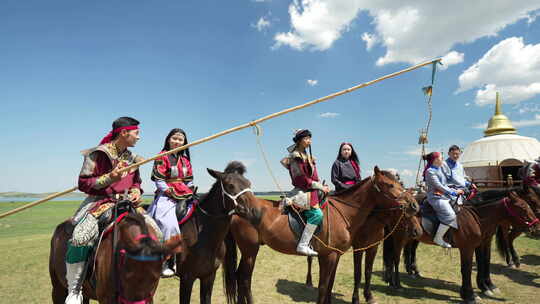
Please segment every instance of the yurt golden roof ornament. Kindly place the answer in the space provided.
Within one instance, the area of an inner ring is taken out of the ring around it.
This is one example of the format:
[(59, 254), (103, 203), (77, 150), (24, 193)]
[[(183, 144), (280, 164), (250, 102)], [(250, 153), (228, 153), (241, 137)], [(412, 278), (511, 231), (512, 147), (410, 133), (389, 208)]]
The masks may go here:
[(496, 135), (505, 134), (516, 134), (516, 131), (508, 117), (503, 114), (501, 110), (501, 101), (499, 95), (499, 91), (496, 94), (496, 100), (495, 113), (493, 117), (489, 120), (487, 129), (484, 131), (485, 137)]

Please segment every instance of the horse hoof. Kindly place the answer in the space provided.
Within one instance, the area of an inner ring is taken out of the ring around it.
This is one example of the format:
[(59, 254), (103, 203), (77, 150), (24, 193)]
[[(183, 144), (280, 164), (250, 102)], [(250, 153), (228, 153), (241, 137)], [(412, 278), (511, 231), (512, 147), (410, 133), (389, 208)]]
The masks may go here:
[(482, 301), (482, 298), (480, 296), (476, 295), (474, 295), (474, 299), (472, 303), (473, 304), (474, 304), (478, 301)]
[(489, 297), (494, 297), (495, 295), (492, 291), (488, 289), (488, 290), (483, 291), (482, 294), (483, 294)]
[(502, 293), (500, 289), (497, 287), (491, 290), (494, 294), (501, 294)]
[(520, 263), (516, 263), (515, 266), (516, 268), (520, 268)]

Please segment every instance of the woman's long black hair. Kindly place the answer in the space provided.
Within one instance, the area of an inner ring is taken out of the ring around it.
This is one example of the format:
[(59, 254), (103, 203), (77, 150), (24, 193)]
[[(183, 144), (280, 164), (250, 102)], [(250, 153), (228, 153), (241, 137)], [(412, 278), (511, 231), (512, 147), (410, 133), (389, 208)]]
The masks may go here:
[(338, 151), (337, 159), (340, 160), (344, 160), (341, 154), (342, 147), (345, 145), (349, 145), (351, 148), (351, 155), (349, 159), (354, 161), (358, 164), (359, 164), (359, 160), (354, 148), (352, 144), (347, 142), (343, 142), (345, 143), (341, 143), (341, 144)]
[[(183, 129), (177, 128), (173, 128), (168, 134), (165, 140), (165, 142), (162, 151), (169, 151), (170, 149), (169, 139), (176, 133), (180, 133), (185, 136), (183, 137), (185, 138), (184, 145), (188, 145), (188, 139), (186, 133)], [(189, 148), (179, 152), (179, 155), (184, 155), (190, 161), (191, 161)]]

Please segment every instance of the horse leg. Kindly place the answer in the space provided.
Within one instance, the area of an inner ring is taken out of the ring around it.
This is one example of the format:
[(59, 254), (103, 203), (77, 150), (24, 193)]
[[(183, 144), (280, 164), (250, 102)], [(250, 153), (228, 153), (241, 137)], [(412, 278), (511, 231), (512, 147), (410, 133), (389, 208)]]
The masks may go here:
[(241, 260), (238, 266), (237, 272), (238, 292), (238, 304), (252, 304), (253, 300), (251, 288), (251, 282), (254, 268), (257, 255), (256, 251), (254, 255), (246, 256), (242, 254)]
[(190, 278), (189, 279), (181, 276), (180, 280), (179, 291), (179, 299), (180, 304), (189, 304), (190, 302), (192, 290), (193, 289), (194, 279)]
[(203, 304), (211, 304), (211, 300), (214, 283), (216, 275), (215, 271), (207, 277), (200, 279), (200, 303)]
[(461, 271), (462, 277), (462, 285), (460, 291), (460, 295), (463, 300), (465, 304), (477, 304), (475, 297), (472, 286), (471, 280), (472, 266), (472, 262), (474, 250), (473, 248), (460, 248)]
[(318, 289), (318, 297), (317, 304), (324, 304), (327, 300), (327, 296), (330, 291), (331, 294), (331, 290), (329, 286), (331, 281), (331, 277), (335, 269), (337, 261), (337, 253), (333, 252), (330, 254), (318, 257), (320, 272), (319, 282)]
[(373, 269), (373, 266), (375, 258), (377, 251), (377, 246), (374, 247), (369, 249), (368, 249), (366, 253), (365, 266), (365, 276), (364, 295), (365, 299), (368, 304), (377, 304), (376, 300), (373, 296), (371, 290), (371, 277)]
[(363, 251), (356, 251), (358, 252), (354, 252), (353, 256), (354, 260), (354, 284), (352, 300), (352, 304), (358, 304), (360, 303), (359, 298), (359, 289), (361, 281), (362, 265)]
[(332, 292), (336, 274), (337, 268), (337, 266), (339, 262), (340, 256), (337, 256), (336, 262), (333, 272), (332, 272), (329, 284), (329, 291), (327, 294), (326, 300), (326, 304), (331, 304), (332, 298)]
[(420, 241), (414, 240), (410, 242), (405, 246), (406, 265), (406, 269), (409, 275), (410, 275), (415, 278), (421, 278), (421, 275), (419, 270), (418, 269), (416, 259), (416, 251), (418, 247)]
[(486, 246), (487, 245), (483, 244), (482, 245), (475, 249), (476, 262), (477, 268), (477, 276), (476, 278), (477, 286), (483, 294), (484, 294), (488, 296), (493, 296), (493, 295), (490, 290), (486, 284), (486, 269), (485, 265), (486, 255), (486, 249), (485, 251)]
[(490, 267), (491, 263), (491, 241), (489, 241), (486, 246), (484, 252), (484, 261), (485, 279), (484, 283), (493, 293), (498, 294), (500, 293), (500, 289), (492, 282), (491, 277)]
[(516, 268), (520, 268), (520, 258), (514, 247), (513, 242), (522, 232), (518, 230), (512, 229), (509, 235), (508, 236), (508, 245), (513, 264), (514, 264)]
[(312, 273), (311, 271), (312, 267), (312, 263), (313, 257), (309, 256), (308, 255), (307, 260), (308, 269), (307, 267), (306, 285), (310, 287), (314, 286), (313, 285), (312, 280)]
[(394, 287), (397, 289), (401, 289), (403, 288), (400, 282), (400, 278), (399, 267), (400, 262), (401, 252), (403, 248), (403, 244), (397, 244), (397, 242), (395, 243), (393, 252), (394, 258), (393, 257), (394, 262), (393, 264), (394, 268), (393, 272), (394, 276), (393, 279)]

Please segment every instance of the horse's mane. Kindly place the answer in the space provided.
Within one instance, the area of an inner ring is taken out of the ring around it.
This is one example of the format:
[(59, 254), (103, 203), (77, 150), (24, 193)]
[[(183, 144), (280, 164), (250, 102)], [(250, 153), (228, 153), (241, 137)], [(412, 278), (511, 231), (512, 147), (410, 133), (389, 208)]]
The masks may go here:
[(504, 189), (493, 189), (479, 192), (477, 196), (470, 201), (475, 206), (481, 206), (495, 201), (503, 198), (509, 196), (510, 192), (516, 192), (523, 195), (523, 190), (517, 186), (512, 188)]
[(245, 166), (242, 162), (238, 161), (230, 161), (225, 169), (224, 173), (230, 174), (232, 173), (236, 173), (242, 175), (244, 175), (247, 171), (246, 167)]

